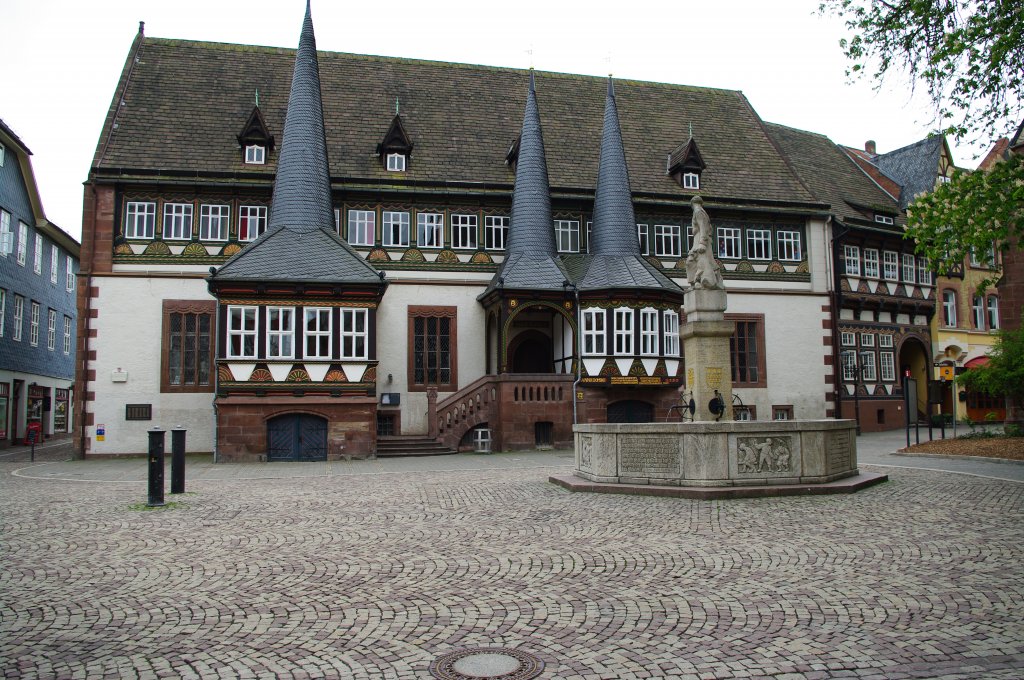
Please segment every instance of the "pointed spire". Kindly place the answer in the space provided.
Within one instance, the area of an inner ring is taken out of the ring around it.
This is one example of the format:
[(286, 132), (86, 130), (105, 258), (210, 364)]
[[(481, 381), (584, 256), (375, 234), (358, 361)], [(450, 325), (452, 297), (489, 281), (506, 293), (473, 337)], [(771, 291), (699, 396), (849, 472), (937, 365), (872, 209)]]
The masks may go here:
[(281, 225), (295, 230), (334, 229), (333, 210), (317, 53), (309, 1), (308, 0), (296, 57), (280, 155), (273, 194), (271, 215), (268, 230)]
[(517, 252), (537, 257), (543, 257), (556, 254), (548, 175), (542, 131), (536, 97), (534, 71), (530, 69), (529, 88), (521, 133), (514, 188), (511, 221), (506, 249), (509, 254)]
[(591, 253), (598, 255), (639, 255), (640, 253), (628, 174), (616, 105), (613, 81), (609, 76), (594, 208)]

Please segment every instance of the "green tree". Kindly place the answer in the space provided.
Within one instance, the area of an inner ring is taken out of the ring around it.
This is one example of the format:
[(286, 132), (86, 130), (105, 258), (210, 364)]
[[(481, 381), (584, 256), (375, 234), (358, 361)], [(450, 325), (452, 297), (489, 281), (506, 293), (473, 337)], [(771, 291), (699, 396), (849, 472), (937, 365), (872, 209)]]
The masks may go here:
[[(959, 382), (968, 389), (982, 392), (995, 396), (1009, 397), (1017, 404), (1024, 403), (1024, 327), (1011, 330), (1001, 330), (996, 341), (988, 355), (989, 362), (984, 366), (969, 370), (958, 378)], [(1009, 412), (1007, 423), (1011, 423), (1013, 415)], [(1014, 423), (1019, 427), (1021, 423)]]
[(853, 76), (870, 74), (879, 88), (890, 71), (907, 72), (913, 84), (924, 84), (935, 109), (942, 132), (958, 139), (973, 135), (975, 141), (991, 141), (1006, 133), (1021, 117), (1024, 86), (1024, 11), (1019, 0), (822, 0), (818, 11), (835, 13), (843, 19), (852, 36), (841, 40), (840, 45), (850, 62), (847, 73)]
[[(988, 171), (958, 172), (950, 183), (939, 185), (933, 192), (918, 197), (908, 208), (907, 237), (916, 241), (918, 252), (927, 256), (940, 274), (950, 274), (973, 251), (979, 255), (987, 254), (994, 245), (999, 249), (1007, 249), (1024, 240), (1024, 156), (1012, 155)], [(986, 284), (995, 283), (996, 273)]]

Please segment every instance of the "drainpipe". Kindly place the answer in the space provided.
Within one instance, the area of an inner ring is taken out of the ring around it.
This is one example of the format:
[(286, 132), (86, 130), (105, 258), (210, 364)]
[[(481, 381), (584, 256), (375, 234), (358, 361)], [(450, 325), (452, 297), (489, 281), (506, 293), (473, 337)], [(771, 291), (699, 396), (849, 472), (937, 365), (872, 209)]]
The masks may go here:
[[(217, 399), (219, 392), (219, 368), (217, 360), (219, 353), (219, 323), (221, 308), (221, 303), (219, 297), (216, 298), (215, 316), (212, 331), (212, 336), (211, 340), (213, 344), (214, 354), (214, 361), (211, 367), (214, 374), (214, 384), (215, 388), (212, 403), (213, 433), (214, 437), (213, 442), (213, 461), (216, 465), (219, 461), (218, 436), (218, 408)], [(210, 269), (211, 279), (216, 273), (216, 269), (212, 267)]]
[(575, 301), (577, 326), (574, 333), (574, 341), (576, 353), (576, 378), (573, 384), (572, 394), (573, 412), (573, 425), (578, 424), (577, 403), (577, 388), (582, 379), (582, 365), (581, 342), (580, 334), (581, 330), (581, 314), (578, 287), (574, 284), (568, 284), (573, 288)]

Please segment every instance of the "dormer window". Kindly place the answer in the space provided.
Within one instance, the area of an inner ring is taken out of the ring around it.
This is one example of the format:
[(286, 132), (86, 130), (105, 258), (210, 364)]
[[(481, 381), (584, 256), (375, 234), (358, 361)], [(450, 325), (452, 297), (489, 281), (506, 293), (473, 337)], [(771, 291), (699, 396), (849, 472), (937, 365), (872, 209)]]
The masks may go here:
[(692, 191), (700, 190), (700, 175), (706, 167), (695, 139), (691, 136), (688, 141), (680, 146), (667, 156), (666, 173), (674, 179), (682, 188)]
[(879, 214), (875, 214), (874, 218), (875, 222), (888, 225), (893, 225), (894, 221), (893, 217), (886, 215)]
[(266, 160), (266, 148), (261, 145), (249, 145), (245, 147), (245, 164), (265, 164)]
[(386, 163), (386, 167), (389, 172), (404, 172), (406, 169), (406, 155), (399, 153), (392, 153), (387, 154)]
[(683, 174), (683, 182), (682, 184), (683, 188), (696, 190), (700, 188), (699, 181), (699, 175), (694, 172), (688, 172)]

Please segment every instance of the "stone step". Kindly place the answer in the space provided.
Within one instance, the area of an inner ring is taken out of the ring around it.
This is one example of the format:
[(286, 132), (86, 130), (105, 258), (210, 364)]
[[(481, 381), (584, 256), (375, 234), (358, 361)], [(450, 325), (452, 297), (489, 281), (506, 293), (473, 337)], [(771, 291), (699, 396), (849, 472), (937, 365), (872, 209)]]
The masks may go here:
[(451, 455), (457, 452), (432, 439), (419, 436), (391, 436), (387, 437), (379, 437), (377, 444), (377, 457), (424, 456)]

